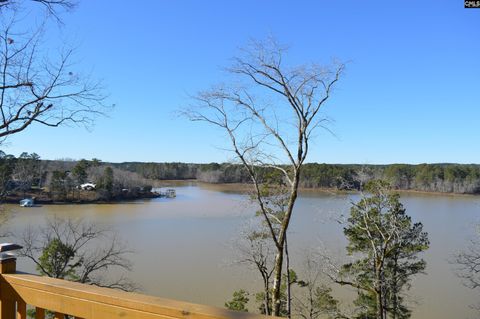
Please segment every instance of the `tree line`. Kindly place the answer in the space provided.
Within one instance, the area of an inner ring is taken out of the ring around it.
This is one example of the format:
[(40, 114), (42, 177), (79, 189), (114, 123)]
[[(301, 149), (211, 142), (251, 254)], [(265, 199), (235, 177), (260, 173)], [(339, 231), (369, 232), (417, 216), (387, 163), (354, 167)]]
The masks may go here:
[[(360, 190), (363, 184), (371, 180), (380, 179), (388, 181), (394, 189), (433, 192), (471, 194), (480, 194), (480, 164), (420, 164), (416, 165), (404, 164), (378, 165), (343, 164), (328, 164), (308, 163), (303, 166), (299, 183), (301, 187), (310, 188), (324, 188), (340, 190)], [(227, 163), (216, 163), (202, 164), (174, 162), (170, 163), (144, 163), (140, 162), (106, 163), (101, 162), (101, 167), (107, 165), (113, 168), (119, 176), (131, 173), (131, 177), (122, 176), (123, 180), (133, 179), (137, 180), (141, 179), (146, 180), (195, 180), (208, 183), (249, 183), (250, 179), (247, 172), (242, 165)], [(12, 181), (8, 178), (13, 174), (16, 180), (21, 180), (20, 188), (27, 188), (31, 185), (43, 186), (51, 181), (53, 171), (74, 172), (86, 164), (94, 176), (89, 179), (97, 179), (100, 174), (92, 171), (91, 167), (98, 167), (100, 163), (97, 159), (92, 159), (90, 166), (85, 160), (41, 160), (37, 154), (23, 152), (17, 159), (14, 155), (0, 154), (0, 178), (5, 188), (5, 184)], [(273, 173), (273, 169), (263, 167), (262, 171)], [(87, 178), (80, 174), (80, 182), (85, 182)]]
[[(324, 188), (340, 190), (360, 190), (363, 184), (371, 180), (380, 179), (388, 181), (394, 189), (433, 192), (470, 194), (480, 194), (480, 164), (420, 164), (416, 165), (404, 164), (376, 165), (305, 163), (303, 167), (300, 180), (300, 186), (307, 188)], [(190, 163), (151, 163), (130, 162), (126, 163), (111, 164), (115, 167), (140, 174), (143, 178), (158, 180), (179, 180), (194, 179), (202, 182), (213, 183), (249, 183), (250, 179), (247, 172), (242, 165), (227, 163), (194, 164)], [(267, 171), (274, 169), (262, 168)]]
[[(150, 182), (136, 173), (117, 168), (96, 158), (90, 160), (82, 159), (78, 161), (68, 160), (41, 160), (39, 154), (24, 152), (17, 157), (0, 151), (0, 195), (2, 199), (13, 197), (21, 197), (34, 196), (42, 201), (91, 201), (135, 198), (150, 195), (152, 188)], [(96, 186), (88, 192), (79, 186), (85, 183), (92, 183)]]
[[(97, 159), (76, 161), (67, 159), (61, 160), (42, 160), (38, 154), (25, 152), (17, 157), (0, 152), (0, 193), (4, 193), (6, 189), (10, 189), (14, 186), (21, 191), (26, 191), (33, 186), (44, 187), (52, 184), (61, 192), (67, 193), (73, 189), (68, 184), (84, 183), (88, 180), (101, 180), (106, 166), (110, 167), (114, 172), (118, 181), (114, 186), (118, 194), (119, 189), (148, 186), (154, 180), (195, 180), (208, 183), (250, 183), (251, 179), (243, 166), (238, 164), (220, 163), (199, 164), (174, 162), (170, 163), (136, 162), (112, 163), (102, 162)], [(360, 190), (366, 182), (377, 179), (387, 180), (394, 189), (445, 193), (480, 194), (480, 164), (420, 164), (416, 165), (404, 164), (376, 165), (307, 163), (303, 165), (299, 183), (300, 187), (309, 188), (345, 190)], [(262, 167), (263, 174), (275, 174), (275, 169)]]

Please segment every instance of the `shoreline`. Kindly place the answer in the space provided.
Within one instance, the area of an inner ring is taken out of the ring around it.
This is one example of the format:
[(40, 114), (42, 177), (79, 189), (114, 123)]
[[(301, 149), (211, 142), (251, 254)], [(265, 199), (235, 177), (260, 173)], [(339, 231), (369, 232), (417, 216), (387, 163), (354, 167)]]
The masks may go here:
[[(89, 198), (66, 200), (56, 200), (49, 198), (44, 194), (34, 193), (29, 193), (24, 196), (20, 196), (16, 194), (12, 196), (8, 196), (2, 200), (2, 204), (19, 204), (20, 199), (36, 197), (34, 206), (51, 205), (83, 205), (96, 204), (100, 205), (113, 204), (121, 204), (159, 198), (162, 196), (158, 193), (152, 192), (147, 194), (131, 197), (130, 196), (115, 198), (109, 200), (105, 200)], [(244, 183), (212, 183), (204, 182), (192, 179), (186, 180), (156, 180), (154, 188), (176, 187), (197, 186), (206, 189), (219, 192), (247, 194), (251, 189), (252, 184)], [(480, 194), (468, 194), (411, 190), (397, 189), (393, 191), (402, 195), (417, 195), (433, 197), (446, 197), (457, 198), (477, 198)], [(299, 187), (299, 193), (310, 194), (349, 195), (359, 194), (359, 190), (341, 190), (333, 188), (317, 188)]]
[(125, 197), (113, 198), (109, 200), (83, 198), (83, 199), (60, 200), (56, 200), (44, 197), (43, 194), (31, 193), (24, 196), (13, 195), (15, 196), (8, 196), (2, 200), (2, 204), (19, 204), (20, 200), (26, 198), (30, 198), (35, 197), (34, 204), (33, 208), (38, 205), (76, 205), (99, 204), (120, 204), (128, 202), (132, 202), (149, 199), (159, 198), (162, 195), (155, 193), (143, 194), (139, 196), (129, 197)]
[[(159, 181), (160, 185), (163, 181), (166, 185), (161, 187), (166, 187), (173, 184), (178, 184), (175, 186), (189, 186), (185, 184), (194, 184), (209, 189), (217, 189), (220, 191), (228, 191), (249, 192), (251, 184), (245, 183), (212, 183), (204, 182), (192, 179), (188, 180), (165, 180)], [(480, 194), (457, 193), (447, 192), (440, 192), (428, 191), (414, 190), (396, 189), (392, 191), (401, 194), (405, 194), (435, 196), (465, 197), (479, 197)], [(300, 192), (314, 193), (343, 194), (358, 194), (359, 190), (341, 190), (333, 188), (319, 188), (299, 187)]]

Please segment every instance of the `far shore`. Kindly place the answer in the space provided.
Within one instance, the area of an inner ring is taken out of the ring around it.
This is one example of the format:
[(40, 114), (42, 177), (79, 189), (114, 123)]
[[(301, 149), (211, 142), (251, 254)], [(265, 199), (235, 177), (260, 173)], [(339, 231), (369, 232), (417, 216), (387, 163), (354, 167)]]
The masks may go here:
[(35, 205), (67, 205), (100, 204), (109, 204), (131, 202), (141, 200), (156, 198), (160, 197), (160, 194), (153, 192), (147, 192), (138, 194), (134, 196), (131, 195), (127, 196), (119, 196), (112, 198), (108, 200), (95, 198), (97, 196), (79, 196), (80, 198), (71, 199), (67, 199), (57, 200), (48, 196), (47, 194), (38, 192), (33, 193), (29, 192), (21, 195), (17, 194), (8, 195), (3, 199), (3, 203), (12, 204), (19, 204), (20, 200), (27, 198), (34, 198)]
[[(247, 193), (251, 191), (252, 184), (244, 183), (209, 183), (200, 181), (193, 179), (188, 179), (186, 180), (163, 180), (157, 181), (157, 187), (165, 187), (186, 186), (189, 184), (194, 184), (204, 188), (219, 191)], [(438, 192), (414, 190), (409, 190), (395, 189), (394, 191), (401, 194), (408, 195), (444, 196), (459, 197), (478, 197), (480, 194), (451, 193), (449, 192)], [(302, 193), (318, 193), (338, 195), (355, 194), (361, 193), (357, 190), (342, 190), (334, 188), (315, 188), (299, 187), (299, 191)]]
[[(50, 197), (46, 193), (32, 192), (24, 194), (12, 194), (3, 199), (3, 203), (12, 204), (19, 204), (20, 199), (35, 197), (35, 205), (73, 205), (96, 204), (119, 204), (144, 200), (152, 199), (160, 197), (159, 193), (154, 191), (150, 192), (137, 194), (134, 196), (119, 196), (108, 200), (98, 199), (94, 196), (82, 196), (78, 198), (65, 200), (56, 200)], [(208, 183), (192, 179), (186, 180), (160, 180), (154, 181), (154, 188), (197, 186), (210, 190), (221, 192), (247, 194), (252, 191), (251, 184), (245, 183)], [(333, 188), (313, 188), (299, 187), (300, 194), (308, 194), (351, 195), (359, 194), (358, 190), (341, 190)], [(434, 197), (438, 196), (459, 197), (476, 197), (480, 194), (470, 194), (435, 192), (412, 190), (398, 190), (393, 190), (402, 195), (415, 195), (430, 196)]]

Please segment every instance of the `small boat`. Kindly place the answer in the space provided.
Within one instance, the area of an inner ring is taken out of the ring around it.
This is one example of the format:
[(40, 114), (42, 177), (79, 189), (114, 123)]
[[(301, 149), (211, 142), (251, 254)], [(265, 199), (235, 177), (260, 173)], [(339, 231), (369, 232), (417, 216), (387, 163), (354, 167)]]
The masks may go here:
[(27, 198), (20, 201), (20, 206), (23, 207), (33, 207), (34, 205), (34, 199), (32, 198)]
[(167, 189), (165, 192), (165, 196), (168, 198), (172, 198), (176, 197), (176, 193), (175, 189)]
[(175, 198), (176, 197), (176, 193), (175, 189), (167, 189), (164, 191), (162, 191), (158, 189), (158, 191), (156, 193), (161, 197), (171, 198)]

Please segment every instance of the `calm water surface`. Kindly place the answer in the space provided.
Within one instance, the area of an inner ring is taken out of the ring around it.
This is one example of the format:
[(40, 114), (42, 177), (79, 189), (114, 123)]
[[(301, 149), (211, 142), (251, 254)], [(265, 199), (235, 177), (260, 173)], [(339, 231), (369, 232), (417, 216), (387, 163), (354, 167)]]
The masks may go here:
[[(254, 274), (242, 267), (231, 265), (233, 242), (242, 228), (253, 215), (253, 209), (248, 203), (245, 195), (216, 187), (191, 184), (177, 187), (177, 199), (158, 199), (121, 204), (44, 206), (27, 209), (11, 205), (10, 231), (20, 233), (29, 225), (43, 225), (46, 216), (64, 216), (81, 217), (88, 221), (114, 229), (135, 253), (131, 255), (135, 270), (130, 275), (131, 279), (142, 287), (142, 292), (153, 295), (199, 303), (221, 306), (234, 290), (241, 288), (253, 290), (260, 285)], [(462, 286), (448, 261), (454, 252), (465, 247), (475, 230), (475, 224), (480, 222), (480, 197), (403, 195), (401, 200), (414, 220), (423, 222), (425, 229), (429, 234), (431, 246), (425, 256), (428, 264), (427, 275), (418, 276), (409, 297), (417, 303), (412, 318), (469, 318), (475, 315), (468, 307), (478, 299), (478, 294)], [(301, 265), (305, 248), (313, 249), (323, 245), (335, 254), (342, 255), (346, 243), (342, 233), (342, 227), (331, 218), (348, 211), (350, 196), (308, 192), (300, 196), (292, 222), (289, 243), (292, 250), (298, 251), (293, 257), (293, 264)], [(23, 271), (34, 271), (33, 265), (26, 260), (19, 259), (18, 268)]]

